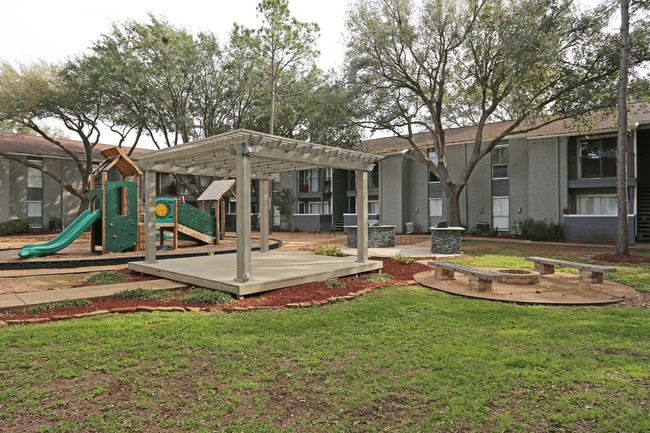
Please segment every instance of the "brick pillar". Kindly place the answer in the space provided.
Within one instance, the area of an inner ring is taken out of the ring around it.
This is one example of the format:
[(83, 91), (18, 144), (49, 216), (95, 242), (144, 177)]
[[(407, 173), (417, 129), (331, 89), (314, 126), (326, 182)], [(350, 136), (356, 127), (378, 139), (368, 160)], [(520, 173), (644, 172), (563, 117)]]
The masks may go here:
[(579, 270), (579, 282), (586, 284), (603, 284), (603, 273), (599, 273), (586, 270)]
[(534, 269), (539, 272), (543, 275), (552, 274), (554, 274), (554, 270), (555, 266), (553, 265), (546, 264), (540, 263), (535, 263), (534, 265)]
[(490, 280), (480, 279), (476, 277), (472, 276), (468, 276), (469, 286), (470, 291), (481, 292), (492, 292), (492, 281)]

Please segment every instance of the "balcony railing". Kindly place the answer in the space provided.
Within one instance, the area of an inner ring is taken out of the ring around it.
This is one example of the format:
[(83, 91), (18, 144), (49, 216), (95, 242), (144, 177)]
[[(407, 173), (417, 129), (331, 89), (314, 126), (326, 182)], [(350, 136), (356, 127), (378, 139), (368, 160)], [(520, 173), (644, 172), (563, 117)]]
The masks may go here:
[(321, 177), (317, 178), (311, 178), (299, 179), (298, 193), (320, 193), (331, 192), (331, 178), (327, 177)]
[(616, 157), (583, 157), (569, 157), (569, 180), (589, 179), (610, 178), (616, 178)]

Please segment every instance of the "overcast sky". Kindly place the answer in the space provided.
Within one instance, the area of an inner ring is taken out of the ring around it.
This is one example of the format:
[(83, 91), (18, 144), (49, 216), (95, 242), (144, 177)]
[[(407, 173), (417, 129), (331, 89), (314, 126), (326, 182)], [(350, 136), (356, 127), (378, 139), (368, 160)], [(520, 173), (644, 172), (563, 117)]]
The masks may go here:
[[(2, 7), (3, 20), (0, 26), (0, 58), (14, 62), (28, 63), (40, 59), (51, 61), (62, 61), (84, 50), (103, 33), (109, 32), (111, 23), (132, 19), (143, 21), (147, 19), (147, 12), (165, 16), (173, 25), (190, 30), (195, 33), (201, 30), (212, 30), (222, 42), (226, 41), (229, 32), (235, 22), (248, 27), (257, 27), (261, 24), (255, 9), (260, 0), (119, 0), (103, 1), (81, 0), (30, 0), (26, 1), (4, 1)], [(318, 23), (322, 32), (318, 42), (321, 53), (320, 66), (324, 68), (337, 67), (342, 63), (344, 51), (343, 38), (345, 14), (350, 0), (289, 0), (290, 12), (300, 21)], [(584, 4), (595, 5), (599, 0), (578, 0)]]
[[(2, 6), (3, 22), (0, 26), (0, 58), (14, 62), (29, 63), (36, 60), (61, 61), (83, 51), (102, 34), (110, 31), (111, 23), (134, 19), (138, 21), (146, 21), (148, 12), (166, 17), (170, 23), (179, 28), (185, 28), (195, 33), (201, 30), (211, 30), (225, 43), (234, 22), (247, 27), (257, 27), (262, 23), (257, 16), (256, 7), (260, 0), (122, 0), (100, 1), (78, 0), (30, 0), (5, 2)], [(320, 67), (327, 68), (339, 66), (343, 59), (343, 37), (345, 15), (348, 0), (289, 0), (291, 14), (300, 21), (318, 23), (322, 32), (318, 42), (321, 53)]]

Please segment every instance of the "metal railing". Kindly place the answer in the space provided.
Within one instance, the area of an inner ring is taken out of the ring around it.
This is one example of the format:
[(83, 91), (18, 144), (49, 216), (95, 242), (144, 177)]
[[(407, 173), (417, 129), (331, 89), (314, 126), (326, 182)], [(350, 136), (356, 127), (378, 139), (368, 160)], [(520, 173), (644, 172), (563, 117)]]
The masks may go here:
[(582, 157), (569, 157), (569, 180), (589, 179), (608, 178), (616, 178), (616, 157)]

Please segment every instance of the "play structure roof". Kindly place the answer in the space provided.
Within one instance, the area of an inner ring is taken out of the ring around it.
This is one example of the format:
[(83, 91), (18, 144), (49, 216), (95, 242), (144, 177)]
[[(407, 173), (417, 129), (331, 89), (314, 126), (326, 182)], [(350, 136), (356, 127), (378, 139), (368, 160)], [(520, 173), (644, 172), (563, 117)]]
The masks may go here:
[(117, 147), (111, 147), (101, 151), (102, 156), (106, 158), (104, 162), (95, 171), (103, 170), (107, 171), (111, 168), (115, 168), (124, 176), (141, 175), (142, 173), (140, 170), (121, 148)]
[(239, 129), (203, 139), (133, 157), (140, 168), (160, 172), (223, 177), (235, 177), (235, 146), (247, 144), (251, 147), (252, 178), (269, 178), (280, 172), (322, 167), (329, 167), (345, 169), (370, 171), (381, 156), (286, 138), (243, 129)]
[(230, 179), (225, 180), (216, 180), (211, 183), (202, 194), (198, 197), (197, 201), (205, 201), (220, 200), (222, 196), (234, 186), (236, 180)]

